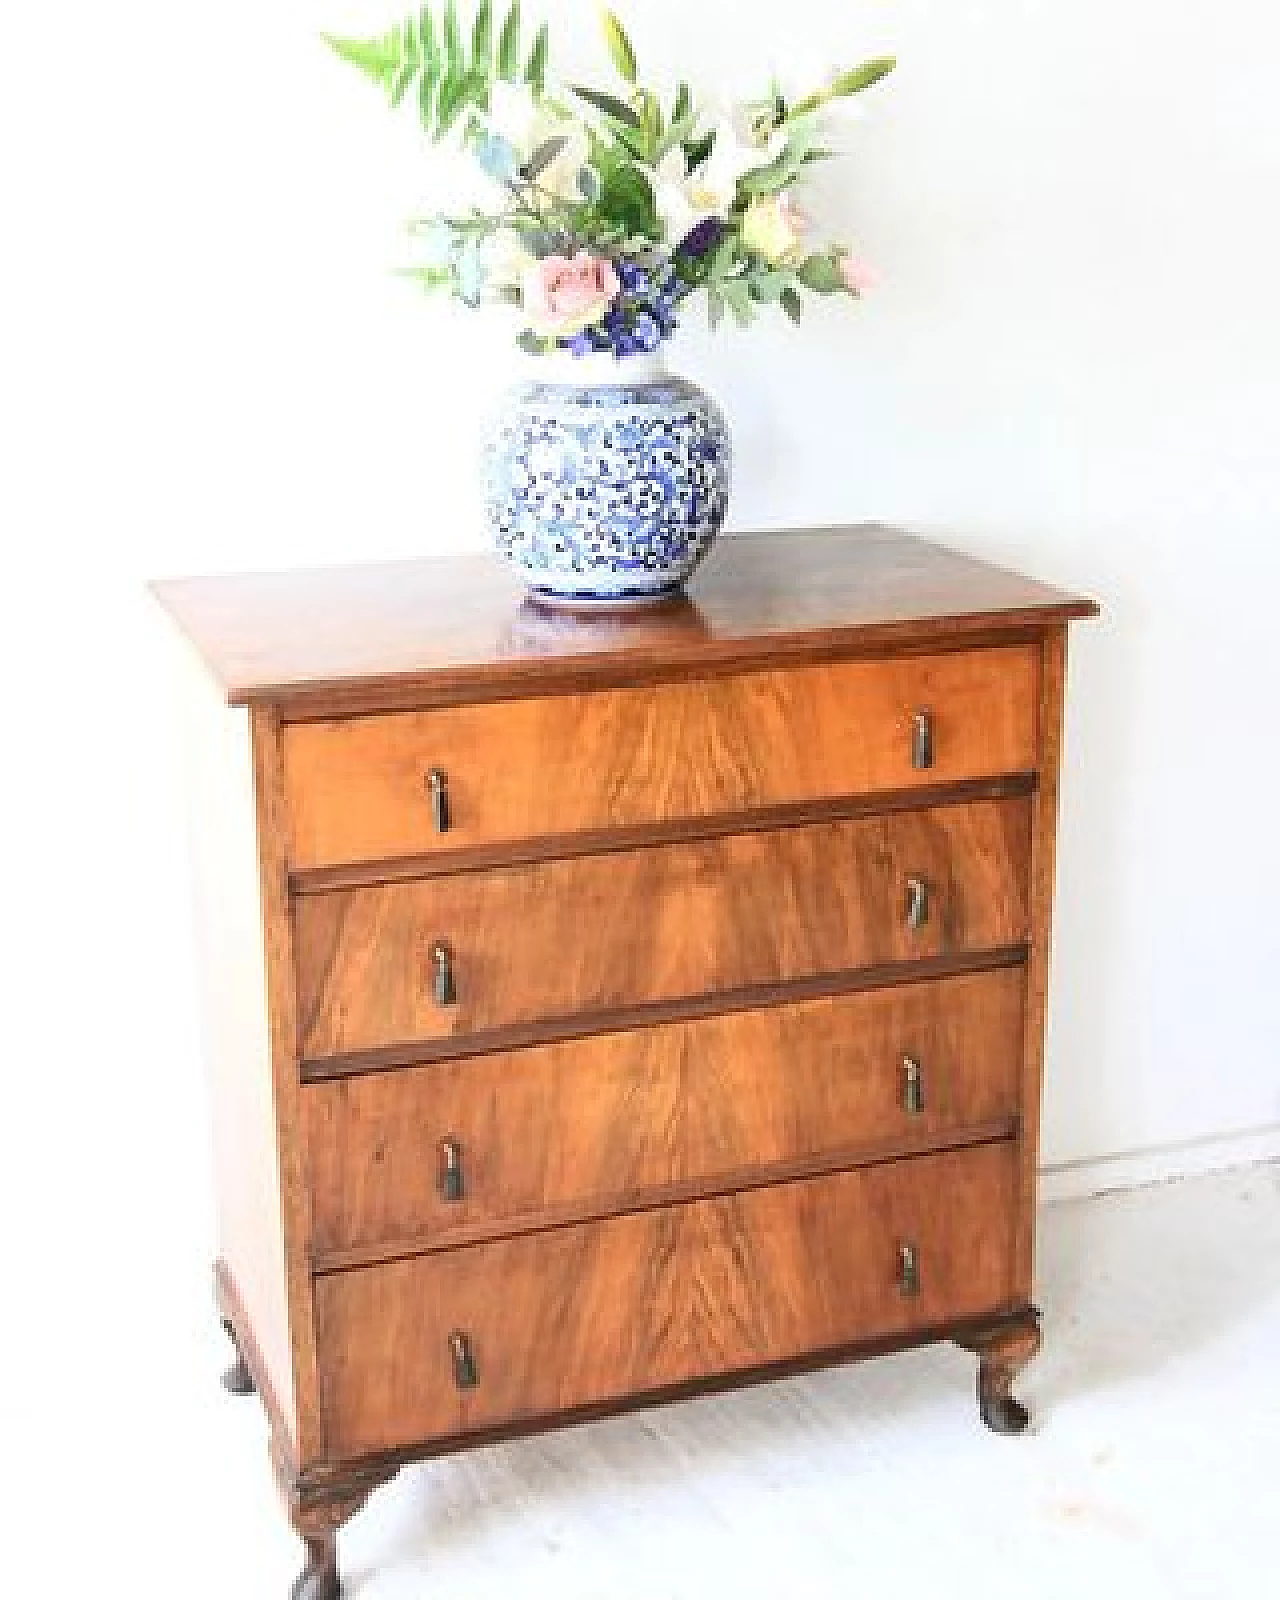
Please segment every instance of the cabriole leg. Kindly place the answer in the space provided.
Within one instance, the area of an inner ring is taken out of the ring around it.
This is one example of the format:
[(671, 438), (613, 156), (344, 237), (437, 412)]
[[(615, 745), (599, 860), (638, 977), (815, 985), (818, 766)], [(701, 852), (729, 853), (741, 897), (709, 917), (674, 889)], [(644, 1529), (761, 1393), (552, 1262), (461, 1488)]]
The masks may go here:
[(337, 1534), (342, 1525), (355, 1515), (374, 1488), (394, 1477), (396, 1468), (344, 1472), (340, 1469), (320, 1469), (310, 1474), (294, 1475), (272, 1442), (277, 1476), (292, 1527), (305, 1544), (306, 1562), (292, 1589), (290, 1600), (339, 1600), (341, 1589), (337, 1558)]
[(233, 1347), (235, 1359), (222, 1375), (221, 1382), (224, 1389), (235, 1395), (249, 1395), (255, 1392), (254, 1381), (245, 1362), (238, 1337), (231, 1322), (223, 1317), (222, 1325)]
[(301, 1574), (292, 1587), (290, 1600), (339, 1600), (341, 1589), (337, 1566), (336, 1531), (322, 1537), (305, 1539), (306, 1563)]
[(1015, 1379), (1037, 1354), (1041, 1344), (1039, 1312), (1032, 1307), (991, 1329), (958, 1339), (956, 1343), (978, 1355), (977, 1396), (981, 1420), (992, 1432), (1014, 1436), (1024, 1431), (1029, 1421), (1029, 1411), (1010, 1393)]

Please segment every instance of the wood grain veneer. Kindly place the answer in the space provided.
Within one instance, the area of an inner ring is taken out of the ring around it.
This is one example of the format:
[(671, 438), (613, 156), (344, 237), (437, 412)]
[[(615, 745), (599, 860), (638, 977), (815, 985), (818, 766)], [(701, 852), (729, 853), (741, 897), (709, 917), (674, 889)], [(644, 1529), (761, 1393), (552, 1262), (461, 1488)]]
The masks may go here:
[[(571, 1017), (895, 961), (1012, 945), (1027, 935), (1031, 804), (1022, 798), (761, 833), (302, 897), (295, 904), (299, 1034), (302, 1056), (312, 1060), (396, 1043), (481, 1033), (519, 1022)], [(441, 940), (451, 948), (457, 1003), (437, 1005), (432, 988), (432, 951)], [(906, 925), (907, 884), (913, 875), (929, 884), (929, 920), (916, 931)]]
[(758, 666), (944, 648), (1036, 636), (1048, 625), (1097, 613), (1095, 603), (889, 528), (869, 525), (726, 537), (695, 575), (687, 598), (629, 616), (578, 617), (545, 611), (489, 556), (157, 582), (152, 589), (199, 651), (231, 702), (270, 701), (285, 720), (434, 704), (452, 704), (661, 681)]
[[(229, 1388), (262, 1396), (284, 1505), (309, 1554), (296, 1596), (336, 1600), (336, 1529), (404, 1462), (632, 1406), (948, 1336), (977, 1355), (979, 1414), (997, 1432), (1027, 1425), (1011, 1385), (1040, 1342), (1033, 1288), (1036, 1171), (1068, 620), (1094, 614), (1093, 603), (880, 527), (724, 539), (680, 602), (627, 618), (551, 615), (523, 598), (487, 559), (170, 583), (157, 590), (208, 667), (186, 711), (220, 1225), (216, 1302), (235, 1344)], [(441, 832), (422, 782), (433, 766), (449, 777), (450, 826)], [(911, 721), (931, 712), (932, 759), (912, 758)], [(922, 1106), (906, 1103), (903, 1057), (919, 1062)], [(435, 995), (435, 945), (448, 947), (451, 991)], [(927, 917), (909, 926), (910, 880), (927, 887)], [(457, 1181), (441, 1185), (446, 1145)]]
[[(869, 1337), (1005, 1308), (1011, 1296), (1016, 1146), (1005, 1142), (732, 1195), (326, 1276), (316, 1286), (325, 1442), (334, 1453), (357, 1456), (423, 1439), (535, 1416), (840, 1344), (858, 1333)], [(455, 1386), (448, 1340), (463, 1331), (474, 1350), (479, 1382), (472, 1390)], [(906, 1296), (898, 1283), (898, 1249), (913, 1243), (921, 1266), (919, 1293)]]
[[(1017, 1113), (1022, 1044), (1024, 971), (1009, 969), (649, 1028), (308, 1086), (302, 1104), (316, 1263), (351, 1262), (361, 1254), (436, 1247), (485, 1227), (505, 1229), (538, 1216), (653, 1202), (656, 1193), (674, 1184), (732, 1182), (746, 1172), (825, 1158), (851, 1162), (891, 1140), (928, 1143), (994, 1124), (1008, 1131)], [(461, 1153), (462, 1195), (454, 1201), (441, 1194), (442, 1144), (455, 1140)], [(904, 1060), (908, 1055), (920, 1066), (922, 1110), (907, 1107)]]
[[(677, 684), (296, 724), (284, 732), (295, 868), (304, 869), (411, 855), (440, 855), (499, 843), (687, 818), (735, 814), (768, 807), (1027, 772), (1035, 767), (1040, 652), (1029, 646), (873, 663), (848, 662), (698, 679)], [(932, 728), (931, 762), (924, 770), (911, 765), (911, 722), (917, 711), (928, 711)], [(448, 778), (448, 831), (434, 827), (427, 778), (433, 769)]]

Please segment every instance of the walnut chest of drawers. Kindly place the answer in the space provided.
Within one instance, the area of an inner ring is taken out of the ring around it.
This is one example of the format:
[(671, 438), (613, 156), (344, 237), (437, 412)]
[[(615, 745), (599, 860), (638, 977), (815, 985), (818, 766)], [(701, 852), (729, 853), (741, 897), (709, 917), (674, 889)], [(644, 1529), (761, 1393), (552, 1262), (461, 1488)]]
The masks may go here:
[(1040, 1339), (1032, 1291), (1037, 1135), (1067, 623), (1092, 604), (881, 527), (723, 539), (684, 600), (635, 616), (568, 617), (539, 610), (487, 558), (157, 585), (200, 657), (185, 705), (221, 1239), (215, 1289), (236, 1353), (227, 1386), (262, 1396), (279, 1480), (308, 1559), (294, 1594), (322, 1600), (337, 1594), (336, 1531), (372, 1490), (407, 1462), (515, 1433), (928, 1340), (954, 1338), (977, 1353), (979, 1407), (988, 1426), (1015, 1433), (1027, 1420), (1009, 1387)]

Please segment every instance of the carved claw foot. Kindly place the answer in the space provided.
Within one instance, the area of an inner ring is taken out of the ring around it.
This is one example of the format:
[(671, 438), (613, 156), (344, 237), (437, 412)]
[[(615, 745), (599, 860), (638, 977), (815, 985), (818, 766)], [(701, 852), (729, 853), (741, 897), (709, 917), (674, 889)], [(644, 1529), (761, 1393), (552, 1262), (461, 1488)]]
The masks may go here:
[(1029, 1411), (1010, 1393), (1013, 1383), (1020, 1372), (1037, 1355), (1041, 1342), (1038, 1310), (1031, 1308), (993, 1328), (956, 1341), (964, 1348), (978, 1354), (977, 1399), (982, 1422), (997, 1434), (1016, 1435), (1025, 1431), (1029, 1421)]
[(307, 1559), (303, 1570), (291, 1589), (290, 1600), (340, 1600), (341, 1588), (337, 1567), (336, 1538), (332, 1535), (324, 1538), (306, 1540)]
[(255, 1393), (255, 1384), (244, 1359), (238, 1338), (230, 1321), (223, 1319), (223, 1328), (232, 1344), (235, 1358), (222, 1375), (221, 1382), (224, 1389), (234, 1395), (249, 1395)]

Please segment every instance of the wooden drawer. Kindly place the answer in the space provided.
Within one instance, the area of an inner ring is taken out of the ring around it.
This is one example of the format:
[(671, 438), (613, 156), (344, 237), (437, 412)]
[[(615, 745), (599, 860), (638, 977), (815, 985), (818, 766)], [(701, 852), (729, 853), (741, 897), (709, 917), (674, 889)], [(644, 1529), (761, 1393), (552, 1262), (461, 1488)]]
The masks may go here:
[[(1019, 967), (625, 1032), (311, 1085), (302, 1092), (302, 1119), (311, 1198), (313, 1248), (322, 1265), (370, 1252), (417, 1248), (495, 1229), (672, 1197), (672, 1186), (714, 1183), (730, 1188), (752, 1171), (822, 1161), (838, 1165), (875, 1150), (1010, 1126), (1016, 1114), (1022, 1041), (1024, 972)], [(921, 1105), (914, 1110), (903, 1063), (908, 1056), (919, 1066)], [(461, 1192), (450, 1198), (446, 1144), (455, 1149)]]
[[(343, 864), (710, 815), (1033, 770), (1037, 759), (1038, 651), (1032, 645), (960, 653), (779, 669), (647, 687), (288, 725), (282, 732), (293, 866), (301, 868)], [(922, 709), (933, 719), (932, 764), (923, 770), (912, 763), (912, 719)], [(437, 832), (426, 778), (434, 768), (448, 777), (449, 830)]]
[[(315, 1286), (321, 1405), (326, 1448), (331, 1455), (358, 1455), (603, 1402), (994, 1311), (1012, 1299), (1015, 1144), (1002, 1142), (507, 1239), (320, 1277)], [(476, 1364), (475, 1387), (458, 1388), (449, 1343), (454, 1332), (465, 1334)], [(919, 1270), (918, 1293), (905, 1294), (898, 1281), (901, 1245), (913, 1245)]]
[[(1013, 945), (1026, 938), (1031, 801), (1024, 797), (807, 826), (302, 896), (295, 907), (299, 1034), (303, 1058), (311, 1060), (413, 1041), (441, 1041), (516, 1025), (598, 1014), (888, 963)], [(435, 1002), (433, 952), (449, 949), (455, 1003)], [(907, 925), (909, 879), (928, 885), (928, 918), (918, 929)]]

